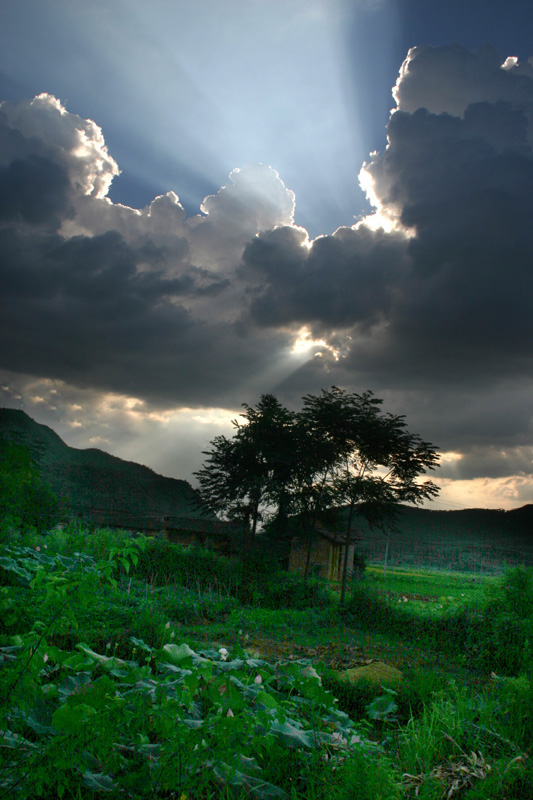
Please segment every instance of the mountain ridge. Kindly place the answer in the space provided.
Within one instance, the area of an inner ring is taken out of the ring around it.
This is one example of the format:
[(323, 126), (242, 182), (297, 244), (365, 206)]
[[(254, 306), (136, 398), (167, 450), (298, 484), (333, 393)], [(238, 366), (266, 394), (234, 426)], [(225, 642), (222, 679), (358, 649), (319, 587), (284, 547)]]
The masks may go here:
[(44, 480), (48, 483), (66, 509), (81, 516), (99, 519), (106, 515), (114, 515), (118, 520), (122, 518), (174, 516), (214, 519), (213, 515), (201, 505), (198, 493), (187, 481), (159, 475), (149, 467), (117, 457), (97, 448), (78, 449), (68, 446), (53, 429), (34, 420), (25, 411), (0, 407), (0, 437), (28, 446)]
[[(68, 446), (53, 429), (34, 420), (23, 410), (0, 408), (0, 436), (28, 446), (43, 475), (64, 506), (71, 512), (100, 524), (116, 524), (132, 527), (148, 518), (160, 519), (164, 516), (216, 520), (214, 516), (201, 505), (198, 492), (185, 480), (163, 477), (147, 466), (125, 460), (95, 448), (79, 449)], [(511, 510), (475, 508), (456, 510), (429, 509), (410, 506), (400, 506), (396, 528), (391, 535), (392, 542), (430, 543), (445, 546), (499, 547), (504, 546), (533, 548), (533, 504), (528, 504)], [(361, 517), (357, 525), (367, 545), (375, 544), (386, 535), (378, 529), (371, 529)]]

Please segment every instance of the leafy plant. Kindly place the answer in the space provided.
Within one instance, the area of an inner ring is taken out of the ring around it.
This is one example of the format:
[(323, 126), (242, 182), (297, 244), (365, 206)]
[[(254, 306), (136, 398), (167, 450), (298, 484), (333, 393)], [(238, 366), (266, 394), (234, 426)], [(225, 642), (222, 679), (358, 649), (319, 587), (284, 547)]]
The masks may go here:
[(59, 503), (51, 490), (40, 478), (39, 471), (28, 447), (0, 438), (0, 514), (2, 535), (5, 539), (9, 538), (11, 531), (18, 531), (31, 527), (46, 530), (54, 524), (59, 517)]

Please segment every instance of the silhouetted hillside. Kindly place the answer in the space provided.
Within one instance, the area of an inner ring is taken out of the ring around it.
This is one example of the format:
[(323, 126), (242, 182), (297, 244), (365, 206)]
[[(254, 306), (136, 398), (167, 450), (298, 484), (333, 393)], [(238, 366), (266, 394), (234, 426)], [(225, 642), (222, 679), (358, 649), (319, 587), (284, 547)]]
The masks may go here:
[(489, 569), (507, 564), (533, 564), (533, 505), (527, 506), (509, 511), (494, 509), (473, 509), (442, 511), (406, 506), (399, 507), (394, 526), (388, 531), (376, 527), (372, 528), (362, 517), (355, 517), (353, 525), (362, 536), (362, 544), (356, 547), (370, 562), (383, 560), (388, 541), (388, 558), (393, 563), (430, 565), (460, 569)]
[(70, 447), (50, 428), (36, 422), (23, 411), (0, 407), (0, 437), (28, 446), (35, 461), (39, 466), (43, 478), (52, 488), (65, 507), (75, 514), (102, 520), (111, 519), (110, 515), (118, 521), (138, 517), (180, 516), (213, 519), (212, 515), (204, 508), (200, 506), (197, 492), (186, 481), (160, 476), (148, 467), (121, 459), (94, 448), (82, 450)]

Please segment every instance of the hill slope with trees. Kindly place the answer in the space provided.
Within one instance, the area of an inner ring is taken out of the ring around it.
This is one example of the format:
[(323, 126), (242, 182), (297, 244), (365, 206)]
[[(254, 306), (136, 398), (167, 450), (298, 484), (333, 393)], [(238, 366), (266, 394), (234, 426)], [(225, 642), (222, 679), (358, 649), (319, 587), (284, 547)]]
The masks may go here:
[(14, 409), (0, 408), (0, 438), (29, 448), (33, 460), (39, 470), (44, 481), (50, 486), (62, 505), (72, 513), (86, 517), (93, 512), (113, 512), (119, 516), (169, 515), (213, 519), (213, 515), (200, 504), (197, 493), (187, 481), (160, 476), (148, 467), (121, 459), (95, 448), (79, 449), (70, 447), (49, 427), (36, 422), (23, 411)]

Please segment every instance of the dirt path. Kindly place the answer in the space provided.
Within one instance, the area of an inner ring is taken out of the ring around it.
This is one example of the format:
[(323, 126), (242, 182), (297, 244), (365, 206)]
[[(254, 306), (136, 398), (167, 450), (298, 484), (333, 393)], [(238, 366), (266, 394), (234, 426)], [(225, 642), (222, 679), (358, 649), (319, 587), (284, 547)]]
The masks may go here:
[(405, 638), (388, 637), (378, 634), (345, 628), (337, 636), (332, 632), (330, 641), (324, 644), (322, 633), (321, 642), (313, 641), (308, 637), (307, 643), (290, 639), (285, 635), (278, 636), (255, 633), (245, 641), (228, 631), (221, 642), (220, 632), (209, 631), (209, 627), (201, 628), (195, 627), (193, 635), (195, 639), (207, 642), (217, 647), (240, 643), (253, 656), (268, 660), (285, 659), (310, 659), (314, 662), (322, 662), (329, 668), (339, 671), (359, 666), (367, 665), (375, 661), (382, 661), (402, 671), (407, 678), (419, 670), (434, 671), (470, 684), (479, 686), (483, 681), (482, 677), (471, 672), (464, 666), (452, 662), (447, 655), (421, 647), (418, 643)]

